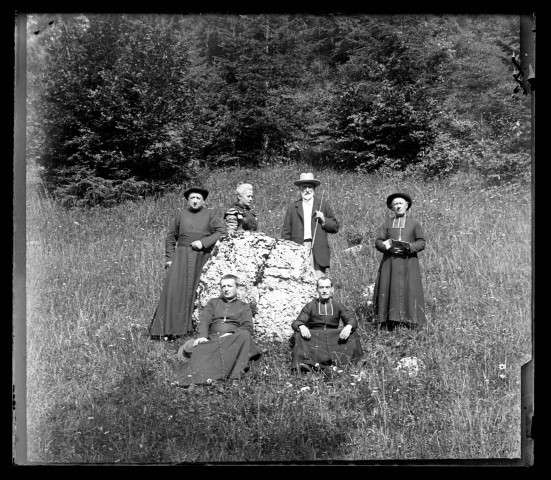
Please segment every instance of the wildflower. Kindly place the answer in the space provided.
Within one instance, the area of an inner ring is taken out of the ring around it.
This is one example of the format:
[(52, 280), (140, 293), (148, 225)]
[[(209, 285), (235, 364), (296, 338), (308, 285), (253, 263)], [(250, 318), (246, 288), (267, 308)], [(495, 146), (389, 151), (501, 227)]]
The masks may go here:
[(506, 368), (506, 364), (500, 364), (498, 368), (501, 370), (505, 370)]
[(506, 377), (506, 375), (504, 374), (499, 374), (499, 378), (505, 379)]
[(418, 375), (419, 371), (424, 368), (424, 363), (419, 359), (415, 357), (405, 357), (400, 359), (397, 366), (394, 370), (401, 371), (405, 371), (410, 377), (414, 377)]
[(310, 387), (308, 386), (304, 386), (306, 387), (302, 387), (300, 390), (300, 392), (305, 392), (310, 390)]
[(207, 384), (210, 384), (214, 381), (212, 379), (208, 378), (206, 381)]

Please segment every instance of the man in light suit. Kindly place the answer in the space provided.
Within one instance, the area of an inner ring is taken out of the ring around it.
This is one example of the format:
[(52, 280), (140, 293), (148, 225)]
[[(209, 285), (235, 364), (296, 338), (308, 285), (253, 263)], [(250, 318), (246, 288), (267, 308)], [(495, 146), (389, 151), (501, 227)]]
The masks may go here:
[(286, 212), (281, 233), (282, 238), (301, 244), (312, 245), (310, 261), (317, 278), (326, 275), (326, 271), (330, 266), (330, 251), (327, 233), (336, 233), (339, 229), (339, 224), (331, 207), (325, 199), (321, 203), (321, 199), (316, 197), (315, 190), (321, 182), (314, 178), (313, 173), (301, 173), (299, 179), (293, 183), (299, 187), (302, 198), (290, 204)]

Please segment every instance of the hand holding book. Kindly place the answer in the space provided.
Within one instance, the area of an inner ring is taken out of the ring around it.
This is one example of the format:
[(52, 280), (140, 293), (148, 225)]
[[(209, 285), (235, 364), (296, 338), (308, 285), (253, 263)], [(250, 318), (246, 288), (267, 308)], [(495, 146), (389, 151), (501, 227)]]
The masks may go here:
[(387, 248), (391, 253), (398, 254), (402, 254), (410, 251), (410, 243), (405, 241), (398, 240), (392, 239), (390, 239), (385, 242), (390, 242), (386, 245), (391, 245)]

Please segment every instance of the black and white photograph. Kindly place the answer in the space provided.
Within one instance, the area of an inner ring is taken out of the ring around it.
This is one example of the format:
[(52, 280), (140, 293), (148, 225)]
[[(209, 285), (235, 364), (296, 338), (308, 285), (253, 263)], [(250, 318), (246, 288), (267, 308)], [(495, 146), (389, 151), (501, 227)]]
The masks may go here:
[(68, 13), (14, 12), (14, 192), (12, 465), (207, 466), (269, 465), (396, 466), (446, 465), (533, 466), (534, 345), (535, 13), (166, 12)]

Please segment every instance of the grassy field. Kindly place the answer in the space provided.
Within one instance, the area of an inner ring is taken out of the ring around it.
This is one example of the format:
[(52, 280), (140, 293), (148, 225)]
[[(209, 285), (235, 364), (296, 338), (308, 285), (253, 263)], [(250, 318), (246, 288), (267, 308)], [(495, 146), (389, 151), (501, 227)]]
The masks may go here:
[[(29, 461), (45, 463), (297, 462), (408, 459), (475, 459), (520, 457), (520, 366), (531, 358), (531, 203), (529, 186), (484, 187), (477, 178), (464, 175), (447, 181), (430, 183), (362, 175), (315, 171), (342, 227), (330, 237), (336, 297), (356, 311), (365, 354), (360, 364), (327, 377), (321, 375), (297, 376), (289, 373), (290, 353), (286, 344), (266, 345), (262, 370), (236, 384), (213, 387), (194, 386), (187, 390), (172, 387), (168, 381), (180, 343), (151, 342), (145, 333), (160, 293), (164, 275), (164, 235), (175, 210), (184, 204), (181, 193), (124, 204), (112, 209), (64, 210), (37, 194), (36, 181), (29, 175), (27, 196), (27, 400)], [(375, 281), (380, 255), (373, 246), (375, 233), (387, 212), (385, 197), (395, 191), (408, 191), (414, 198), (413, 213), (426, 229), (427, 247), (420, 255), (428, 321), (423, 331), (376, 332), (367, 320), (368, 309), (361, 291)], [(289, 165), (258, 170), (228, 169), (204, 179), (211, 192), (207, 204), (220, 212), (233, 202), (235, 185), (246, 180), (255, 186), (255, 207), (260, 217), (260, 231), (278, 238), (286, 205), (298, 196), (292, 181), (309, 167)], [(421, 359), (424, 367), (411, 376), (395, 367), (403, 356)], [(355, 256), (344, 252), (352, 236), (366, 246)]]

